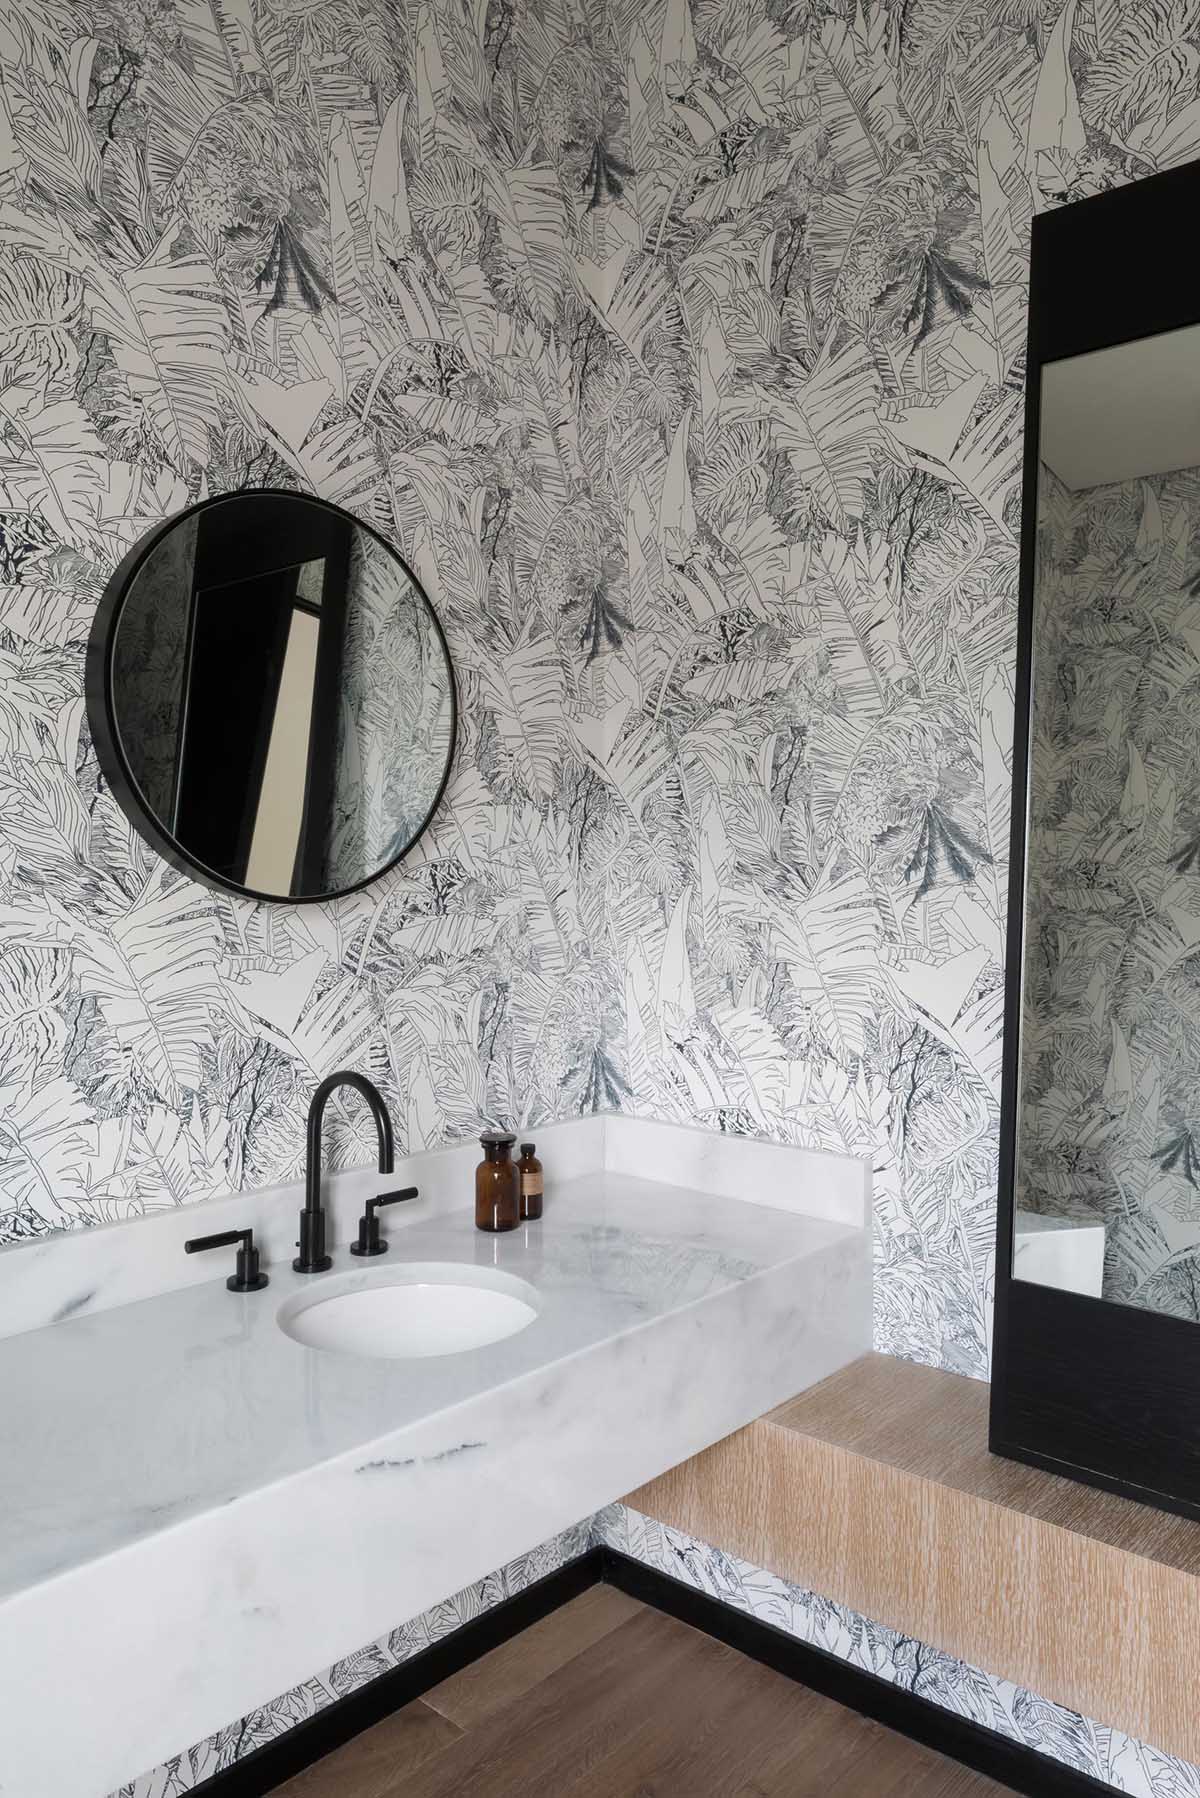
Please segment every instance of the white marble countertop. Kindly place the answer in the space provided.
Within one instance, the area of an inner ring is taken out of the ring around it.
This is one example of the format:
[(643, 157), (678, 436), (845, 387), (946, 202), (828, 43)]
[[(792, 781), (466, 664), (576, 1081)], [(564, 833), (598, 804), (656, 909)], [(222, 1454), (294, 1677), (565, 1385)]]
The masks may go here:
[[(541, 1222), (498, 1237), (475, 1231), (468, 1211), (404, 1230), (389, 1258), (501, 1267), (536, 1286), (542, 1305), (532, 1325), (500, 1344), (425, 1360), (380, 1360), (308, 1349), (284, 1333), (275, 1321), (282, 1302), (295, 1292), (312, 1293), (320, 1280), (275, 1267), (263, 1293), (230, 1294), (223, 1285), (234, 1251), (213, 1254), (208, 1283), (0, 1343), (0, 1435), (14, 1449), (0, 1466), (0, 1597), (332, 1458), (387, 1441), (396, 1432), (493, 1391), (538, 1369), (845, 1237), (845, 1228), (730, 1201), (699, 1216), (693, 1195), (663, 1185), (595, 1174), (578, 1181)], [(369, 1282), (384, 1271), (383, 1259), (335, 1268), (338, 1279)]]
[(0, 1792), (7, 1798), (94, 1798), (554, 1534), (861, 1354), (870, 1343), (870, 1223), (841, 1223), (599, 1170), (560, 1186), (544, 1220), (496, 1238), (475, 1232), (469, 1211), (446, 1212), (395, 1232), (389, 1258), (500, 1267), (538, 1289), (540, 1312), (523, 1332), (491, 1346), (428, 1360), (380, 1361), (302, 1347), (276, 1324), (281, 1304), (325, 1279), (372, 1278), (384, 1264), (339, 1256), (333, 1274), (307, 1278), (276, 1262), (266, 1291), (235, 1296), (223, 1284), (233, 1251), (215, 1253), (210, 1281), (0, 1341), (0, 1694)]

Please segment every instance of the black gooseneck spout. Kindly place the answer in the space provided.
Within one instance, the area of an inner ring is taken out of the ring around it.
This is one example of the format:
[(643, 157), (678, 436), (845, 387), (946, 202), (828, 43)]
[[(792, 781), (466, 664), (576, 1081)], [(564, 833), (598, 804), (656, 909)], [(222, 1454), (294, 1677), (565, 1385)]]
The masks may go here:
[(379, 1147), (379, 1173), (392, 1174), (394, 1162), (394, 1147), (391, 1121), (381, 1094), (369, 1079), (351, 1069), (330, 1074), (316, 1089), (309, 1108), (307, 1126), (306, 1201), (300, 1216), (299, 1255), (292, 1261), (295, 1271), (305, 1273), (324, 1271), (332, 1265), (325, 1247), (325, 1213), (321, 1203), (322, 1124), (325, 1106), (332, 1093), (344, 1085), (354, 1088), (365, 1100), (375, 1121)]

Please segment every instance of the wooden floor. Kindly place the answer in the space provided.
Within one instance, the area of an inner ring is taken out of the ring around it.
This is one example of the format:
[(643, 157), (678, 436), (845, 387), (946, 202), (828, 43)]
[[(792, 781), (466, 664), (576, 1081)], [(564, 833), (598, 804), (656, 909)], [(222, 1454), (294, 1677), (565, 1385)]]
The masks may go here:
[(275, 1790), (277, 1798), (564, 1798), (821, 1798), (982, 1798), (1006, 1789), (816, 1694), (707, 1636), (604, 1585), (599, 1584)]

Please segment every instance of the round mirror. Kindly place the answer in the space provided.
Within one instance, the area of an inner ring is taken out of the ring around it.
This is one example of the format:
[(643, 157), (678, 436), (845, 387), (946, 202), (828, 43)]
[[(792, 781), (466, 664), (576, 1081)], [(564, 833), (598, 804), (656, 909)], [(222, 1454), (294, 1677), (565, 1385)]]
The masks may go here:
[(253, 489), (204, 501), (152, 532), (121, 562), (98, 610), (88, 653), (88, 715), (102, 768), (131, 820), (159, 853), (199, 881), (254, 898), (295, 902), (331, 898), (361, 887), (395, 864), (422, 834), (445, 790), (456, 730), (455, 687), (447, 645), (432, 606), (410, 570), (376, 533), (336, 506), (293, 492)]

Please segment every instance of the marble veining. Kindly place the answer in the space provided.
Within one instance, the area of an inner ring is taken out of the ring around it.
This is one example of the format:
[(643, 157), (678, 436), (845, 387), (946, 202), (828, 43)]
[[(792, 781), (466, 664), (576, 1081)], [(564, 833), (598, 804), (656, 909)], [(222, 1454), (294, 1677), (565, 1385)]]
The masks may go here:
[(459, 1455), (488, 1447), (485, 1441), (462, 1442), (429, 1456), (417, 1457), (383, 1457), (360, 1464), (354, 1471), (358, 1474), (364, 1474), (404, 1469), (417, 1465), (419, 1461), (427, 1465), (445, 1461)]
[[(218, 1269), (203, 1283), (0, 1342), (0, 1435), (14, 1450), (0, 1467), (0, 1683), (12, 1709), (0, 1786), (5, 1798), (92, 1798), (294, 1684), (527, 1551), (863, 1352), (870, 1342), (870, 1227), (810, 1217), (599, 1170), (559, 1185), (542, 1223), (496, 1238), (474, 1232), (469, 1209), (427, 1217), (395, 1233), (392, 1256), (500, 1269), (534, 1285), (542, 1303), (532, 1324), (502, 1344), (424, 1360), (389, 1362), (308, 1349), (282, 1332), (275, 1315), (293, 1293), (316, 1286), (273, 1260), (265, 1293), (230, 1295)], [(76, 1698), (72, 1739), (89, 1741), (90, 1768), (76, 1767), (68, 1744), (45, 1728), (45, 1694), (68, 1683)], [(338, 1286), (373, 1278), (338, 1264)]]

